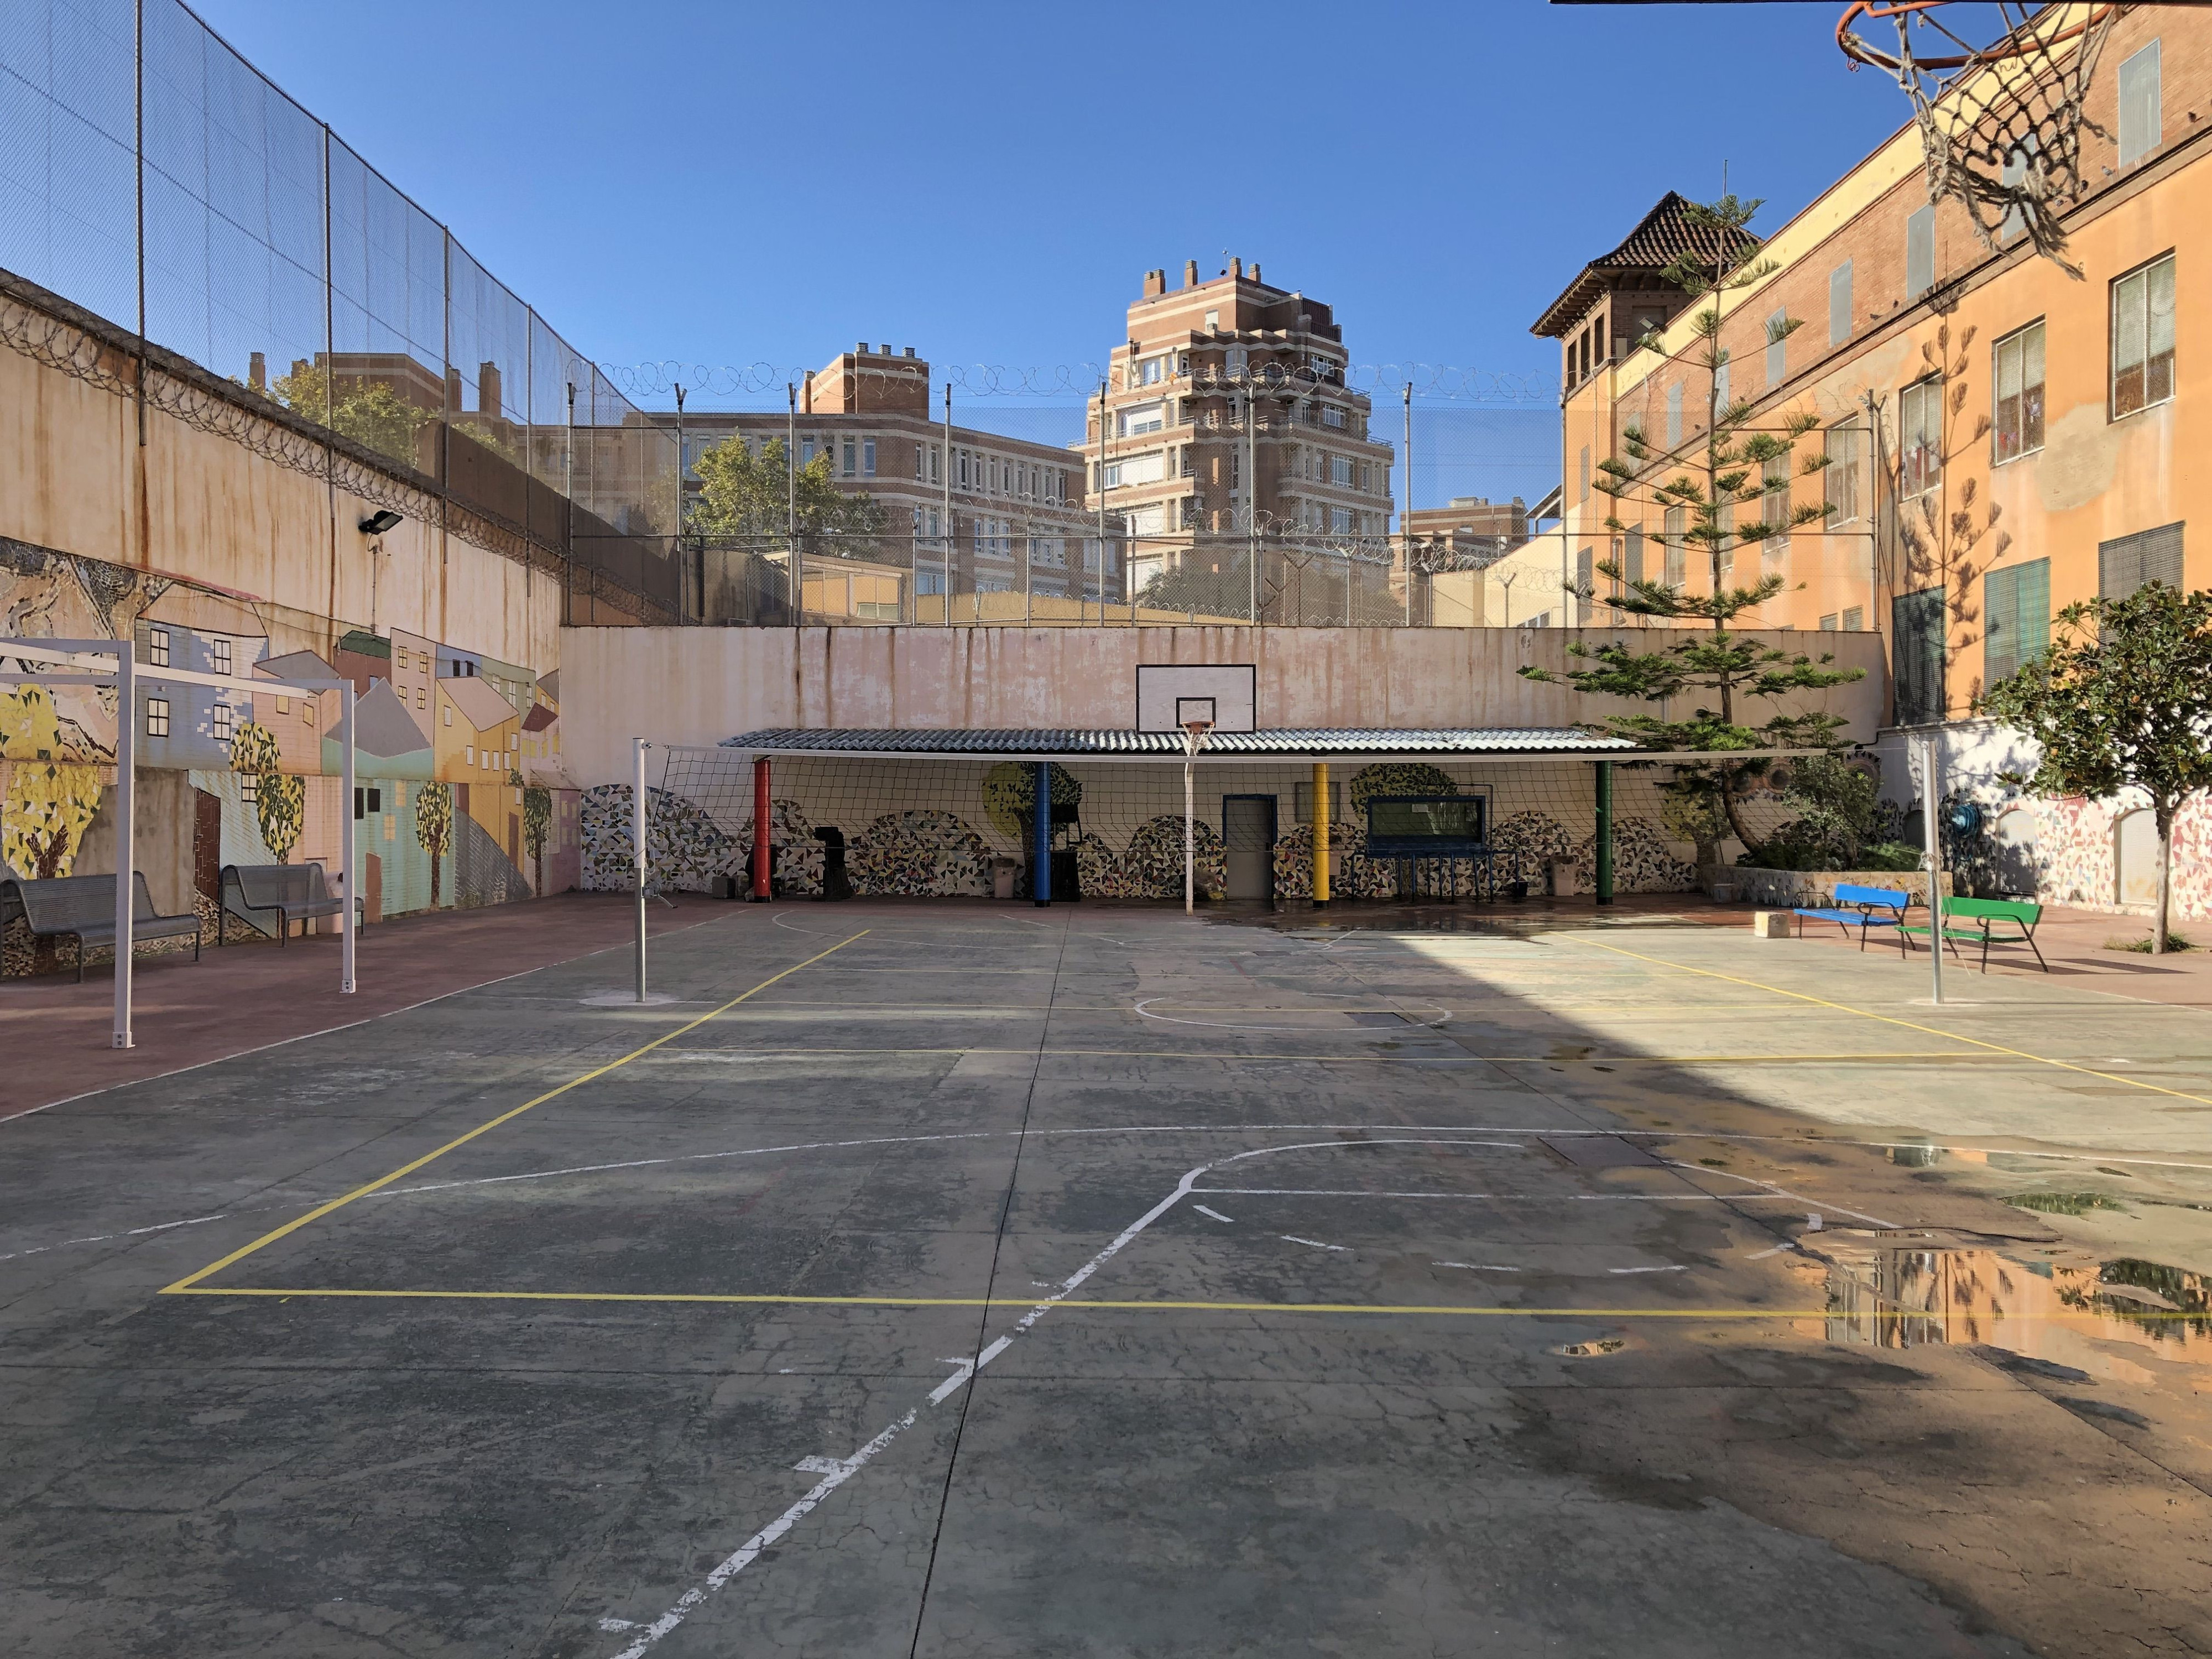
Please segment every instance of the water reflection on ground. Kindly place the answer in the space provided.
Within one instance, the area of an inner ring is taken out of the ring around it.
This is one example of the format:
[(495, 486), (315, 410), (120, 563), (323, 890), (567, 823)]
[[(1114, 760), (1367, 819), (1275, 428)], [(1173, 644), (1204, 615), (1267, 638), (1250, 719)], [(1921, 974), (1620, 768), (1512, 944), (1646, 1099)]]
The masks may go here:
[(1933, 1343), (1990, 1346), (2114, 1380), (2149, 1382), (2152, 1376), (2130, 1358), (2130, 1349), (2163, 1361), (2202, 1364), (2212, 1358), (2212, 1277), (2132, 1258), (2100, 1261), (2070, 1249), (2008, 1252), (1953, 1243), (1939, 1233), (1823, 1234), (1820, 1253), (1828, 1262), (1826, 1340), (1900, 1348)]

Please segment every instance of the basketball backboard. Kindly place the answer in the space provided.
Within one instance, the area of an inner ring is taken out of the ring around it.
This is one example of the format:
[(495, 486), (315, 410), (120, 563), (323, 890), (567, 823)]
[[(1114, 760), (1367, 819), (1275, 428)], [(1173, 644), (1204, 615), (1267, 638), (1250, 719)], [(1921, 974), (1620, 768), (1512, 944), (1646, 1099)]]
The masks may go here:
[(1137, 667), (1137, 730), (1179, 733), (1192, 720), (1211, 720), (1213, 732), (1249, 733), (1255, 729), (1255, 667), (1251, 665), (1143, 665)]

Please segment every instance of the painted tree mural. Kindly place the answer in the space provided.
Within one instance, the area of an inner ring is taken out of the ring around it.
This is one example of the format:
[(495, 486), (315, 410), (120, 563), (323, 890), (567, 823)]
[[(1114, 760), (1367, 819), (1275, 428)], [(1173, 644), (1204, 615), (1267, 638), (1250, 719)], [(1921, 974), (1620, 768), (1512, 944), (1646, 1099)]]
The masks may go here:
[(453, 833), (453, 800), (450, 785), (441, 781), (416, 785), (415, 831), (418, 845), (429, 854), (431, 879), (430, 904), (433, 910), (441, 905), (441, 861)]
[(540, 897), (544, 894), (544, 856), (551, 823), (551, 793), (548, 788), (526, 785), (520, 770), (509, 769), (508, 785), (521, 791), (523, 808), (522, 826), (525, 846), (532, 861), (532, 890)]
[(256, 779), (254, 806), (260, 836), (280, 864), (289, 862), (289, 854), (301, 836), (304, 822), (305, 785), (300, 778), (279, 771), (280, 752), (275, 734), (257, 722), (248, 721), (240, 726), (233, 736), (229, 752), (234, 770)]
[(0, 860), (23, 877), (43, 879), (67, 874), (82, 834), (96, 812), (102, 792), (97, 767), (71, 761), (70, 743), (52, 697), (38, 686), (26, 686), (18, 691), (0, 696), (0, 757), (7, 760), (5, 797), (0, 800)]

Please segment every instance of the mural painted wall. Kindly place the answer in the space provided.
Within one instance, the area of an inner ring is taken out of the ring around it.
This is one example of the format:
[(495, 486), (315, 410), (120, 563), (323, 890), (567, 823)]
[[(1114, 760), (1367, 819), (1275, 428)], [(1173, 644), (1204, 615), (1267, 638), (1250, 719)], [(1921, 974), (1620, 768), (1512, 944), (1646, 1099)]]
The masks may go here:
[[(190, 801), (191, 808), (141, 816), (138, 863), (191, 872), (189, 891), (155, 893), (164, 910), (200, 902), (209, 914), (223, 865), (320, 862), (337, 886), (343, 837), (350, 823), (371, 920), (436, 908), (474, 907), (573, 889), (580, 875), (579, 793), (561, 770), (558, 677), (404, 632), (342, 631), (327, 656), (302, 638), (298, 622), (246, 597), (44, 549), (0, 540), (0, 633), (27, 638), (133, 638), (141, 676), (133, 702), (142, 800)], [(79, 857), (113, 787), (118, 713), (113, 687), (29, 685), (0, 689), (0, 860), (9, 874), (36, 878), (96, 872)], [(164, 668), (254, 678), (351, 680), (356, 690), (356, 793), (343, 796), (338, 690), (217, 689), (159, 679)], [(162, 775), (187, 781), (185, 792), (149, 788)], [(149, 860), (149, 837), (175, 857)]]

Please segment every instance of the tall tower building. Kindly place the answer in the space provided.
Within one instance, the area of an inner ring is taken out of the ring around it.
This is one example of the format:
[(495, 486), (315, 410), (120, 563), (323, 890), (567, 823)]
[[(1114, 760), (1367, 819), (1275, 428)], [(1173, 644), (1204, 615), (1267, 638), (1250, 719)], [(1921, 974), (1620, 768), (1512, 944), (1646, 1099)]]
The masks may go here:
[[(1259, 265), (1233, 259), (1228, 270), (1201, 283), (1195, 262), (1186, 263), (1182, 287), (1170, 293), (1164, 269), (1146, 273), (1143, 297), (1128, 307), (1124, 339), (1110, 350), (1106, 392), (1092, 401), (1086, 425), (1086, 508), (1095, 514), (1103, 502), (1111, 537), (1125, 544), (1131, 590), (1140, 596), (1150, 583), (1166, 607), (1281, 623), (1378, 620), (1389, 606), (1392, 447), (1370, 437), (1370, 398), (1346, 388), (1343, 334), (1327, 304), (1265, 283)], [(1257, 533), (1257, 596), (1250, 554)]]

